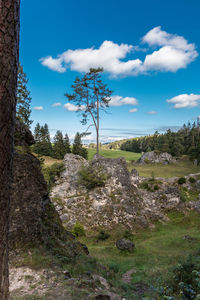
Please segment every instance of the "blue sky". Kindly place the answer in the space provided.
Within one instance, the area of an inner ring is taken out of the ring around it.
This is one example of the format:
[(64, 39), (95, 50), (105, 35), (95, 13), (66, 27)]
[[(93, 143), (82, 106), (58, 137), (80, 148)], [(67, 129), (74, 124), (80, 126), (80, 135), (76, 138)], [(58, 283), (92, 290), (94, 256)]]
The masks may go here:
[[(105, 142), (124, 138), (150, 134), (157, 130), (161, 132), (169, 127), (176, 129), (184, 123), (197, 117), (200, 113), (199, 107), (200, 103), (200, 21), (199, 17), (200, 5), (200, 0), (162, 0), (126, 0), (122, 1), (106, 0), (99, 1), (85, 0), (68, 1), (64, 0), (39, 0), (29, 1), (21, 0), (21, 27), (20, 60), (29, 79), (28, 86), (31, 92), (33, 128), (37, 122), (41, 124), (48, 123), (52, 137), (56, 130), (61, 130), (72, 138), (77, 131), (81, 132), (85, 130), (80, 122), (80, 118), (71, 105), (66, 106), (67, 100), (64, 94), (70, 92), (70, 88), (76, 76), (80, 76), (90, 68), (99, 66), (104, 68), (103, 80), (114, 93), (108, 114), (101, 114), (101, 141)], [(87, 138), (92, 141), (94, 137), (94, 133)], [(58, 106), (52, 106), (55, 102)]]

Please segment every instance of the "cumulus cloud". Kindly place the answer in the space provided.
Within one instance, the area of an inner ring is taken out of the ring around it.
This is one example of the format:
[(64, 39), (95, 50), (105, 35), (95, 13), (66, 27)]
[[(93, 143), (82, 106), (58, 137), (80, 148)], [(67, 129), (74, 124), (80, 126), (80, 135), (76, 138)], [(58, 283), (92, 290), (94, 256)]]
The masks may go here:
[(84, 105), (78, 106), (71, 103), (66, 103), (65, 105), (64, 103), (64, 108), (68, 111), (77, 112), (75, 111), (80, 111), (85, 109), (85, 106)]
[(146, 112), (151, 115), (157, 114), (157, 112), (155, 111), (148, 111), (150, 112)]
[(62, 105), (60, 102), (59, 102), (52, 104), (52, 107), (58, 107)]
[(138, 111), (138, 109), (136, 108), (131, 109), (129, 111), (130, 113), (134, 113)]
[(115, 95), (117, 96), (112, 96), (110, 102), (109, 101), (109, 106), (115, 106), (130, 105), (138, 105), (138, 102), (136, 98), (132, 97), (125, 97), (119, 96)]
[(104, 71), (114, 77), (121, 76), (130, 76), (148, 73), (152, 71), (175, 72), (182, 68), (186, 68), (188, 64), (195, 60), (198, 55), (197, 51), (195, 49), (195, 44), (189, 43), (184, 37), (162, 31), (160, 26), (158, 26), (149, 31), (142, 39), (142, 43), (147, 43), (149, 47), (153, 46), (159, 48), (147, 55), (142, 62), (139, 58), (130, 59), (125, 61), (128, 55), (138, 52), (143, 52), (148, 50), (137, 46), (129, 45), (124, 43), (118, 44), (107, 40), (102, 43), (98, 49), (93, 47), (84, 49), (68, 50), (54, 58), (50, 56), (45, 57), (40, 60), (43, 65), (54, 71), (62, 73), (69, 69), (80, 72), (87, 72), (91, 68), (103, 67)]
[(178, 109), (179, 108), (190, 108), (195, 107), (200, 105), (200, 95), (198, 94), (182, 94), (180, 95), (179, 95), (167, 100), (168, 103), (172, 103), (174, 108)]
[(33, 108), (34, 110), (41, 111), (44, 109), (43, 106), (37, 106)]

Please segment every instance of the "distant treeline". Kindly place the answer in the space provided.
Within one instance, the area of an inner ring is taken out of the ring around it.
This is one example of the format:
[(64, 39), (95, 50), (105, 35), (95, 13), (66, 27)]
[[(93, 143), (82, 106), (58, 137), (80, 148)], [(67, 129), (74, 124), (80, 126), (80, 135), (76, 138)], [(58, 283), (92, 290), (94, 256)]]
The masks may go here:
[(122, 150), (139, 153), (142, 152), (146, 152), (156, 150), (162, 152), (167, 152), (174, 156), (189, 155), (192, 159), (196, 159), (200, 162), (200, 121), (198, 117), (197, 121), (191, 125), (190, 121), (187, 125), (184, 124), (182, 128), (176, 132), (173, 132), (169, 129), (166, 133), (162, 134), (155, 132), (155, 134), (151, 136), (147, 136), (128, 140), (121, 144), (120, 149)]
[(53, 143), (51, 143), (50, 133), (49, 132), (48, 125), (44, 123), (44, 126), (42, 126), (38, 123), (37, 123), (34, 131), (34, 135), (35, 143), (32, 147), (32, 151), (39, 155), (45, 156), (49, 156), (58, 159), (63, 159), (65, 154), (67, 153), (71, 153), (76, 154), (82, 156), (87, 159), (87, 149), (86, 149), (82, 146), (81, 139), (82, 135), (81, 134), (77, 132), (72, 146), (70, 145), (70, 141), (67, 132), (64, 137), (62, 133), (62, 132), (58, 130), (55, 135), (53, 139)]

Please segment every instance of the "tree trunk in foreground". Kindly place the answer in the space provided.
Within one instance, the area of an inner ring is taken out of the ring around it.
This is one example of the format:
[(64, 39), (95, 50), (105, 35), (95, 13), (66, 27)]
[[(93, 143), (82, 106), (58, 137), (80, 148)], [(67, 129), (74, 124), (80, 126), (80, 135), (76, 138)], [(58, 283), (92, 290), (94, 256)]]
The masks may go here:
[(7, 300), (9, 292), (8, 265), (8, 240), (9, 218), (10, 195), (11, 191), (12, 175), (13, 147), (15, 118), (16, 98), (17, 72), (18, 66), (19, 34), (19, 16), (20, 0), (0, 0), (0, 300)]

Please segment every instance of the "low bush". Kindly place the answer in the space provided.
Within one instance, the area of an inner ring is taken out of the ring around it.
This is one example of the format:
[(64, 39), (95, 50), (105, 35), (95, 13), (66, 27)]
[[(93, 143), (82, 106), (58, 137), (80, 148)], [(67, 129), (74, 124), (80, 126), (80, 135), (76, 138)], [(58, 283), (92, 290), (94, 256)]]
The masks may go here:
[(195, 183), (196, 181), (197, 180), (193, 177), (189, 177), (189, 182), (191, 183)]
[(82, 167), (79, 172), (79, 184), (83, 185), (84, 186), (89, 190), (90, 190), (96, 187), (100, 187), (105, 186), (106, 181), (109, 177), (109, 175), (105, 173), (103, 167), (101, 166), (95, 166), (90, 163), (89, 166), (82, 166)]
[(182, 185), (182, 184), (186, 183), (186, 178), (184, 177), (180, 177), (178, 180), (178, 184)]
[(48, 186), (48, 190), (50, 191), (55, 181), (56, 177), (59, 177), (62, 171), (63, 173), (64, 169), (64, 164), (62, 163), (55, 163), (50, 166), (43, 166), (42, 169), (43, 174)]
[(109, 238), (110, 236), (111, 235), (107, 233), (102, 230), (101, 230), (98, 235), (97, 238), (99, 240), (103, 241)]
[(77, 237), (85, 236), (85, 231), (84, 227), (81, 223), (77, 222), (76, 222), (72, 229), (72, 233)]
[(125, 230), (124, 235), (123, 233), (123, 238), (131, 240), (133, 240), (134, 235), (128, 230)]

